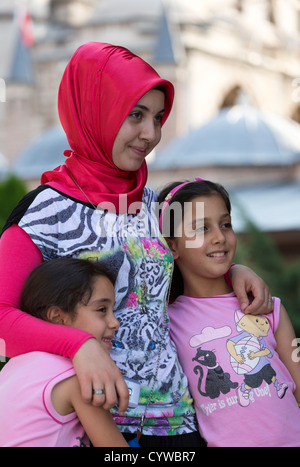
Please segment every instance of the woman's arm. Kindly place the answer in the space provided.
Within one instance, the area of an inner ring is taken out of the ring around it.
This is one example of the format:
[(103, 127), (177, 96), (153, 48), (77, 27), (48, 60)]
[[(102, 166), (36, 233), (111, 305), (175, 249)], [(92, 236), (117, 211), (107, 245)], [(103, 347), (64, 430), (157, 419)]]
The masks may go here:
[[(120, 402), (119, 409), (121, 414), (127, 409), (129, 396), (127, 387), (118, 368), (92, 335), (80, 330), (66, 326), (56, 325), (46, 322), (25, 313), (19, 309), (20, 299), (24, 283), (30, 272), (43, 261), (41, 253), (26, 232), (16, 225), (12, 225), (1, 236), (0, 247), (0, 337), (5, 343), (6, 356), (10, 357), (34, 351), (42, 351), (60, 355), (71, 359), (79, 379), (84, 401), (89, 402), (93, 400), (94, 405), (102, 405), (108, 410), (116, 404), (118, 393)], [(92, 389), (105, 387), (106, 396), (92, 396)]]
[(43, 261), (40, 251), (25, 232), (16, 225), (13, 225), (3, 233), (0, 243), (0, 338), (4, 340), (7, 356), (10, 357), (34, 351), (43, 351), (58, 354), (72, 359), (75, 354), (83, 343), (92, 336), (86, 333), (62, 326), (53, 325), (22, 312), (19, 308), (20, 299), (24, 283), (30, 272)]
[(274, 304), (268, 287), (263, 280), (248, 267), (241, 265), (233, 265), (230, 270), (230, 278), (232, 283), (232, 287), (239, 301), (242, 311), (247, 314), (267, 314), (272, 312)]
[(294, 351), (293, 342), (296, 338), (294, 329), (291, 322), (286, 310), (281, 303), (280, 314), (280, 318), (278, 328), (275, 334), (277, 345), (277, 352), (281, 360), (284, 364), (290, 373), (296, 385), (296, 390), (294, 393), (296, 399), (299, 405), (300, 403), (300, 358), (294, 358)]

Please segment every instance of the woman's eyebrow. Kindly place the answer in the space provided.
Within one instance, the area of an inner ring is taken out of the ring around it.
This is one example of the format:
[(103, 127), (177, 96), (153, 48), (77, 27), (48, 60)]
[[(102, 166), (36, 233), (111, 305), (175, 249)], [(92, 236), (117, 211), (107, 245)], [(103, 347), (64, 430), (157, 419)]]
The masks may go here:
[[(141, 104), (137, 104), (133, 107), (136, 108), (140, 108), (142, 110), (150, 112), (150, 109), (148, 107)], [(157, 112), (157, 114), (162, 113), (166, 112), (165, 111), (164, 107), (163, 109)]]

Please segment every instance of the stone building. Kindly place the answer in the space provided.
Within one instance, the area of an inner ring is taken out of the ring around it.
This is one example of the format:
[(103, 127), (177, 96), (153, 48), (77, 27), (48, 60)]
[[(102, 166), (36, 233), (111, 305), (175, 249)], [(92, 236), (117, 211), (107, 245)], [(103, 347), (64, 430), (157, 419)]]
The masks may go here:
[[(242, 104), (260, 111), (272, 112), (279, 116), (300, 122), (300, 0), (58, 0), (0, 0), (0, 42), (6, 46), (0, 49), (0, 78), (5, 82), (5, 102), (0, 102), (0, 152), (14, 165), (14, 169), (32, 187), (38, 185), (40, 173), (64, 161), (63, 150), (68, 148), (66, 140), (58, 126), (57, 103), (57, 90), (64, 69), (70, 57), (77, 47), (87, 41), (109, 42), (127, 47), (151, 63), (161, 75), (175, 83), (176, 95), (173, 112), (164, 129), (164, 135), (149, 171), (149, 184), (153, 186), (175, 178), (188, 178), (200, 172), (211, 179), (219, 178), (233, 190), (248, 189), (248, 195), (242, 196), (246, 207), (253, 198), (253, 190), (264, 189), (261, 193), (260, 204), (267, 198), (265, 190), (271, 193), (275, 184), (283, 182), (286, 188), (295, 186), (293, 202), (300, 201), (300, 152), (292, 160), (276, 163), (269, 157), (265, 162), (254, 159), (247, 165), (243, 159), (230, 163), (210, 159), (207, 163), (192, 164), (187, 152), (175, 171), (172, 165), (161, 166), (160, 162), (175, 139), (189, 137), (217, 116), (220, 110), (238, 104)], [(272, 227), (273, 231), (288, 231), (284, 244), (293, 236), (300, 256), (298, 236), (300, 228), (300, 210), (293, 214), (287, 202), (279, 208), (293, 217), (293, 223), (285, 224), (278, 219), (277, 225)], [(26, 32), (30, 34), (30, 23), (22, 24), (16, 14), (17, 7), (27, 6), (31, 16), (34, 44), (26, 42)], [(261, 228), (268, 230), (265, 221)]]
[[(58, 84), (67, 61), (79, 45), (90, 40), (116, 43), (129, 48), (150, 62), (163, 76), (172, 80), (176, 88), (176, 100), (172, 117), (167, 125), (161, 148), (176, 136), (184, 134), (211, 118), (221, 107), (235, 103), (241, 92), (256, 107), (298, 120), (300, 93), (300, 72), (299, 45), (300, 17), (298, 0), (194, 0), (125, 0), (27, 0), (21, 1), (1, 0), (0, 11), (0, 40), (5, 46), (0, 49), (0, 76), (6, 82), (6, 102), (0, 105), (0, 151), (11, 160), (30, 142), (43, 131), (58, 123), (56, 104)], [(28, 48), (20, 43), (19, 26), (15, 13), (18, 4), (27, 5), (31, 15), (34, 38), (33, 46)]]

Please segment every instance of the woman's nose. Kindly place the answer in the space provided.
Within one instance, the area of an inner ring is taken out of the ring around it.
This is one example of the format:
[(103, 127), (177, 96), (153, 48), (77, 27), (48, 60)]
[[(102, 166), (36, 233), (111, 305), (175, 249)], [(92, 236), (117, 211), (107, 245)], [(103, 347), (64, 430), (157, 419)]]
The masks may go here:
[(154, 142), (157, 139), (158, 135), (159, 130), (160, 132), (160, 127), (154, 124), (156, 123), (151, 119), (146, 119), (142, 127), (142, 129), (140, 134), (140, 138), (149, 142), (150, 143)]

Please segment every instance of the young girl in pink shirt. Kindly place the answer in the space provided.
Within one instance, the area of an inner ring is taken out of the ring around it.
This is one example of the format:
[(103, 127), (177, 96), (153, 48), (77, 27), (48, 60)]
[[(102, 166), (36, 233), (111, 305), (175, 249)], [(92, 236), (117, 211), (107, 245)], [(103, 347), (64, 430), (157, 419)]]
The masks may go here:
[[(109, 446), (124, 447), (128, 446), (108, 410), (83, 402), (80, 391), (80, 386), (73, 365), (69, 359), (53, 354), (35, 351), (12, 358), (0, 373), (0, 447), (88, 447), (91, 441), (94, 447)], [(62, 258), (43, 263), (31, 272), (24, 286), (21, 299), (21, 306), (24, 311), (43, 320), (60, 325), (70, 326), (93, 334), (108, 355), (119, 323), (112, 312), (115, 301), (114, 278), (97, 262), (67, 258)], [(103, 394), (103, 389), (99, 387), (94, 392)]]
[(300, 413), (298, 405), (300, 401), (300, 359), (295, 356), (295, 334), (286, 310), (278, 298), (274, 298), (274, 311), (267, 315), (248, 315), (241, 312), (239, 302), (224, 277), (234, 259), (236, 244), (236, 239), (231, 222), (231, 206), (228, 194), (222, 186), (199, 179), (192, 182), (174, 183), (165, 188), (159, 198), (162, 208), (160, 214), (160, 226), (172, 252), (175, 262), (172, 291), (174, 303), (169, 306), (170, 330), (194, 400), (200, 432), (209, 446), (227, 447), (262, 446), (274, 447), (283, 446), (300, 446)]

